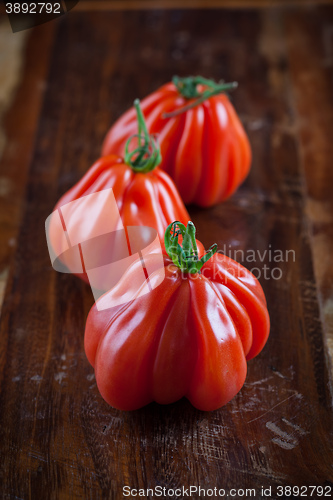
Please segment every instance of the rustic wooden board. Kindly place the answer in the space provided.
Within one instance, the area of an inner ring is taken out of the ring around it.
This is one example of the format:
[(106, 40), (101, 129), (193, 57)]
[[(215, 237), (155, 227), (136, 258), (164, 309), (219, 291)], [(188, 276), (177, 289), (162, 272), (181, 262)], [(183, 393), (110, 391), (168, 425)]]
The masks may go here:
[[(313, 180), (309, 161), (301, 152), (308, 137), (298, 124), (302, 113), (302, 62), (293, 43), (294, 30), (309, 42), (319, 26), (333, 18), (331, 8), (302, 10), (302, 16), (281, 10), (248, 11), (188, 10), (71, 13), (58, 21), (49, 62), (49, 72), (30, 165), (21, 227), (0, 321), (0, 490), (4, 498), (122, 498), (122, 486), (138, 488), (197, 486), (204, 488), (256, 488), (256, 498), (264, 498), (260, 489), (271, 487), (274, 494), (278, 485), (333, 485), (331, 383), (313, 266), (311, 221), (306, 214)], [(200, 238), (206, 246), (216, 241), (221, 249), (234, 250), (293, 250), (296, 258), (281, 262), (270, 262), (244, 263), (250, 268), (276, 267), (282, 271), (282, 279), (261, 279), (267, 298), (272, 324), (270, 340), (260, 356), (250, 362), (245, 387), (226, 407), (211, 413), (198, 412), (185, 400), (166, 407), (153, 404), (130, 414), (112, 409), (101, 399), (83, 349), (83, 335), (86, 316), (93, 301), (89, 287), (70, 275), (57, 274), (50, 266), (43, 225), (60, 195), (76, 182), (98, 156), (102, 139), (109, 125), (138, 97), (144, 96), (174, 75), (195, 74), (240, 81), (232, 99), (249, 133), (254, 157), (251, 175), (231, 200), (210, 210), (189, 209)], [(47, 34), (40, 32), (41, 46)]]
[[(53, 39), (54, 24), (42, 25), (29, 36), (25, 46), (22, 42), (22, 38), (26, 37), (28, 33), (23, 32), (16, 34), (14, 39), (9, 23), (3, 17), (0, 28), (2, 32), (0, 52), (7, 52), (7, 59), (14, 59), (10, 64), (6, 64), (6, 57), (2, 63), (0, 72), (2, 99), (0, 110), (0, 121), (1, 125), (0, 134), (0, 312), (3, 299), (3, 294), (10, 266), (10, 262), (16, 246), (16, 237), (18, 230), (24, 201), (28, 170), (34, 145), (34, 140), (47, 73), (50, 48), (50, 44)], [(21, 42), (18, 48), (17, 35)], [(15, 50), (10, 49), (14, 46)]]

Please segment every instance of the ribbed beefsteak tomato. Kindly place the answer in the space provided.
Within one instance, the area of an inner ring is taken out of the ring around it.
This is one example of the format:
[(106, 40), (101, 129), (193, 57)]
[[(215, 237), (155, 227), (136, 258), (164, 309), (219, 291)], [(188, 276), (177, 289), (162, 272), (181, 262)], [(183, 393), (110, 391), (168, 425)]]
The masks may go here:
[[(142, 100), (142, 109), (145, 116), (149, 132), (157, 135), (161, 147), (162, 161), (160, 167), (172, 177), (185, 204), (195, 204), (205, 207), (221, 202), (230, 196), (244, 180), (249, 171), (251, 160), (251, 150), (248, 138), (238, 116), (225, 91), (236, 86), (235, 82), (228, 84), (219, 84), (201, 77), (174, 78), (172, 82), (166, 84)], [(129, 136), (135, 133), (136, 123), (135, 109), (131, 108), (118, 119), (106, 135), (102, 149), (103, 154), (118, 153), (122, 151)]]
[[(112, 406), (122, 410), (133, 410), (141, 407), (152, 401), (164, 404), (171, 403), (185, 396), (199, 410), (215, 410), (228, 402), (243, 386), (247, 370), (247, 360), (257, 355), (263, 347), (269, 334), (269, 318), (264, 293), (257, 279), (245, 268), (226, 256), (216, 253), (216, 244), (200, 260), (196, 250), (194, 225), (189, 221), (187, 228), (179, 222), (175, 222), (166, 229), (165, 246), (170, 257), (165, 257), (163, 270), (156, 262), (156, 255), (151, 254), (144, 260), (151, 271), (156, 266), (150, 276), (151, 282), (160, 281), (160, 274), (165, 272), (165, 279), (155, 288), (141, 297), (139, 288), (132, 300), (123, 305), (113, 306), (119, 298), (131, 290), (141, 269), (141, 262), (133, 263), (115, 288), (105, 293), (99, 300), (100, 310), (94, 304), (87, 318), (84, 341), (86, 354), (90, 363), (94, 366), (97, 384), (103, 398)], [(183, 239), (182, 247), (178, 242), (180, 235)]]
[[(88, 195), (107, 189), (112, 188), (123, 226), (147, 226), (156, 229), (163, 248), (165, 227), (175, 219), (186, 223), (189, 218), (187, 211), (171, 178), (157, 166), (160, 161), (159, 147), (153, 137), (149, 137), (140, 108), (139, 101), (135, 101), (135, 107), (137, 112), (139, 132), (137, 136), (139, 143), (138, 147), (130, 152), (128, 143), (125, 147), (125, 159), (117, 155), (112, 154), (98, 159), (78, 183), (60, 198), (54, 210), (57, 217), (51, 217), (48, 229), (48, 239), (54, 254), (60, 258), (69, 270), (88, 282), (87, 272), (77, 272), (79, 258), (78, 253), (66, 252), (68, 245), (68, 232), (59, 222), (58, 209), (66, 206), (66, 219), (71, 222), (71, 240), (79, 243), (91, 240), (96, 233), (103, 234), (103, 225), (113, 225), (109, 222), (113, 214), (107, 213), (104, 205), (70, 203), (76, 200), (82, 199)], [(94, 248), (95, 255), (94, 259), (99, 265), (116, 260), (112, 253), (119, 255), (119, 249), (110, 247), (107, 239), (103, 248)], [(116, 219), (113, 231), (119, 229)], [(199, 252), (203, 253), (202, 245)]]

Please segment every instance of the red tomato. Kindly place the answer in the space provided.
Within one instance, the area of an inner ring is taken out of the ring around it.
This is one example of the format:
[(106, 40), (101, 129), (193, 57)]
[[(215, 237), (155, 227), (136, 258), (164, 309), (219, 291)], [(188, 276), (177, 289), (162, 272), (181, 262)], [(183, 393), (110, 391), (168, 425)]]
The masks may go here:
[[(160, 160), (158, 145), (149, 137), (145, 128), (138, 101), (136, 105), (138, 114), (139, 134), (143, 142), (139, 148), (130, 152), (125, 148), (125, 160), (116, 155), (105, 156), (96, 161), (83, 178), (58, 201), (55, 210), (75, 200), (82, 199), (87, 195), (107, 189), (112, 188), (123, 226), (147, 226), (156, 229), (163, 247), (165, 227), (175, 219), (186, 223), (189, 218), (188, 213), (171, 178), (163, 171), (156, 166)], [(71, 224), (70, 240), (77, 242), (89, 241), (97, 234), (103, 234), (103, 226), (110, 227), (111, 216), (103, 205), (87, 205), (83, 203), (80, 205), (74, 204), (66, 206), (67, 219)], [(55, 254), (60, 257), (69, 270), (88, 282), (87, 274), (76, 270), (81, 262), (78, 252), (66, 252), (68, 245), (68, 231), (64, 232), (64, 226), (58, 223), (59, 216), (51, 218), (48, 230), (48, 239)], [(99, 267), (104, 263), (111, 262), (119, 259), (119, 245), (115, 244), (111, 249), (109, 242), (105, 239), (104, 248), (96, 248), (94, 259)], [(116, 231), (119, 227), (117, 219), (109, 231)], [(97, 286), (98, 289), (105, 290), (109, 287)], [(201, 255), (203, 251), (202, 244), (200, 250)], [(98, 279), (100, 283), (104, 280)]]
[[(148, 226), (157, 230), (162, 244), (166, 225), (176, 218), (182, 221), (187, 221), (189, 216), (172, 181), (168, 175), (158, 168), (148, 173), (135, 173), (130, 166), (126, 165), (123, 159), (115, 155), (111, 155), (98, 159), (94, 164), (77, 184), (61, 197), (54, 210), (82, 197), (112, 187), (122, 222), (124, 226)], [(70, 219), (77, 222), (73, 226), (74, 240), (81, 242), (91, 239), (96, 233), (96, 226), (102, 228), (107, 215), (101, 206), (99, 213), (93, 215), (89, 209), (82, 210), (74, 204), (70, 211)], [(67, 236), (60, 226), (53, 223), (52, 217), (49, 232), (49, 240), (57, 256), (63, 254), (64, 263), (67, 267), (88, 283), (87, 273), (76, 273), (75, 254), (64, 253), (67, 247)], [(106, 253), (109, 251), (107, 247), (102, 253)], [(89, 224), (90, 219), (94, 221), (93, 225)], [(100, 261), (107, 260), (101, 256)], [(120, 229), (116, 225), (113, 230)], [(111, 255), (109, 261), (113, 261)]]
[[(251, 148), (245, 131), (233, 107), (224, 91), (229, 88), (233, 88), (235, 84), (219, 84), (199, 77), (179, 78), (175, 77), (172, 83), (165, 84), (142, 101), (142, 109), (146, 119), (149, 132), (157, 135), (161, 147), (162, 161), (161, 166), (173, 179), (185, 204), (193, 203), (205, 207), (221, 202), (232, 195), (248, 174), (251, 162)], [(115, 122), (106, 136), (102, 150), (103, 154), (116, 153), (121, 152), (128, 137), (136, 131), (136, 115), (133, 107)]]
[[(228, 402), (243, 386), (247, 370), (246, 360), (253, 358), (262, 350), (269, 333), (269, 320), (264, 293), (257, 279), (245, 268), (226, 256), (219, 254), (212, 255), (216, 250), (216, 246), (211, 248), (207, 255), (199, 260), (195, 255), (194, 246), (186, 235), (191, 234), (192, 243), (194, 237), (193, 224), (189, 223), (186, 230), (182, 224), (175, 223), (169, 226), (166, 247), (172, 258), (164, 257), (164, 269), (157, 266), (156, 255), (149, 255), (146, 259), (146, 266), (155, 270), (151, 276), (151, 284), (158, 283), (165, 272), (165, 277), (161, 284), (145, 295), (139, 297), (140, 289), (133, 300), (121, 306), (112, 306), (115, 302), (131, 289), (141, 268), (141, 262), (134, 263), (115, 287), (103, 295), (90, 311), (85, 328), (85, 349), (89, 362), (94, 366), (97, 384), (103, 398), (112, 406), (122, 410), (134, 410), (154, 401), (163, 404), (171, 403), (185, 396), (199, 410), (215, 410)], [(178, 235), (170, 235), (170, 227), (179, 228), (184, 239), (182, 248), (177, 244)]]

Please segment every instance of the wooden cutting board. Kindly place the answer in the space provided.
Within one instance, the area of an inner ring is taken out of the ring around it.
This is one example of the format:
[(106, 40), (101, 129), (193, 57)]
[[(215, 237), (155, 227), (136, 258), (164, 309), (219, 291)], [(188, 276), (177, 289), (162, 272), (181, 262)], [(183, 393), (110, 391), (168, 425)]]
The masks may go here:
[[(21, 139), (13, 162), (21, 216), (17, 242), (13, 256), (0, 321), (0, 491), (4, 498), (123, 498), (123, 488), (196, 488), (242, 489), (237, 498), (244, 497), (267, 498), (299, 498), (302, 492), (315, 498), (322, 490), (294, 489), (294, 497), (285, 486), (323, 486), (323, 496), (333, 496), (331, 380), (325, 330), (330, 324), (329, 301), (332, 291), (332, 155), (333, 105), (332, 101), (333, 13), (331, 7), (248, 9), (85, 11), (83, 1), (80, 10), (30, 32), (20, 99), (9, 119), (9, 129)], [(216, 79), (237, 80), (240, 86), (231, 97), (249, 135), (254, 155), (250, 176), (230, 201), (208, 210), (188, 207), (199, 238), (207, 247), (216, 242), (220, 248), (258, 274), (266, 295), (272, 324), (269, 341), (260, 355), (248, 364), (248, 375), (243, 389), (228, 405), (209, 414), (195, 409), (185, 400), (168, 406), (153, 404), (134, 412), (120, 412), (108, 406), (101, 398), (83, 348), (84, 323), (93, 299), (90, 288), (73, 276), (56, 273), (50, 265), (43, 224), (60, 196), (73, 185), (98, 157), (103, 137), (111, 123), (138, 98), (142, 98), (175, 75), (199, 74)], [(255, 262), (248, 262), (249, 250), (255, 253)], [(44, 90), (36, 98), (36, 84)], [(29, 96), (37, 102), (29, 108)], [(192, 489), (192, 498), (201, 498)]]

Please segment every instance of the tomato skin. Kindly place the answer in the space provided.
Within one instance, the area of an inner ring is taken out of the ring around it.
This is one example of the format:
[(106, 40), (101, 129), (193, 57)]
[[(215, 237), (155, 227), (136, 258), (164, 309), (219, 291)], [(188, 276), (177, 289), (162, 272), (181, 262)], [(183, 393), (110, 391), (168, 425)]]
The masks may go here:
[[(248, 138), (235, 110), (226, 94), (214, 95), (202, 103), (176, 116), (163, 119), (163, 114), (177, 111), (191, 101), (184, 98), (173, 83), (167, 83), (141, 101), (141, 106), (150, 134), (156, 134), (161, 148), (162, 162), (160, 167), (172, 177), (185, 204), (193, 203), (203, 207), (212, 206), (230, 197), (244, 180), (249, 172), (252, 156)], [(128, 137), (136, 132), (136, 114), (133, 107), (118, 119), (106, 135), (102, 149), (102, 154), (121, 153)]]
[[(164, 229), (171, 221), (176, 220), (187, 222), (189, 218), (188, 213), (173, 182), (167, 174), (158, 168), (146, 173), (136, 173), (126, 164), (120, 156), (114, 155), (108, 155), (97, 160), (77, 184), (61, 197), (54, 210), (82, 197), (108, 188), (112, 188), (122, 221), (123, 226), (148, 226), (157, 230), (163, 250), (164, 248)], [(89, 213), (83, 213), (74, 208), (70, 215), (72, 220), (77, 221), (74, 230), (75, 241), (89, 240), (94, 228), (82, 223), (89, 220)], [(56, 255), (61, 255), (67, 247), (66, 235), (51, 217), (48, 235), (51, 245)], [(96, 216), (95, 226), (102, 227), (108, 215), (102, 209)], [(63, 260), (68, 269), (72, 270), (76, 267), (71, 255), (66, 254)], [(87, 274), (74, 272), (78, 276), (85, 281), (89, 282)], [(203, 254), (203, 247), (201, 246), (198, 253)], [(110, 250), (107, 248), (102, 251), (106, 254)], [(116, 225), (113, 230), (120, 228)]]
[[(148, 293), (122, 305), (112, 307), (113, 302), (129, 288), (141, 266), (140, 262), (133, 263), (115, 288), (107, 292), (99, 299), (102, 310), (97, 310), (96, 303), (91, 309), (87, 318), (84, 341), (87, 358), (95, 370), (96, 381), (102, 397), (113, 407), (123, 410), (135, 410), (153, 401), (163, 404), (171, 403), (185, 396), (197, 408), (204, 411), (214, 410), (224, 405), (234, 397), (244, 384), (247, 368), (246, 360), (257, 355), (263, 347), (269, 335), (269, 319), (264, 294), (258, 281), (249, 271), (226, 256), (217, 253), (202, 266), (201, 274), (182, 273), (167, 256), (163, 257), (165, 277), (161, 284)], [(160, 277), (161, 269), (157, 269), (151, 276), (152, 283)], [(156, 255), (149, 255), (150, 265), (156, 260)]]

